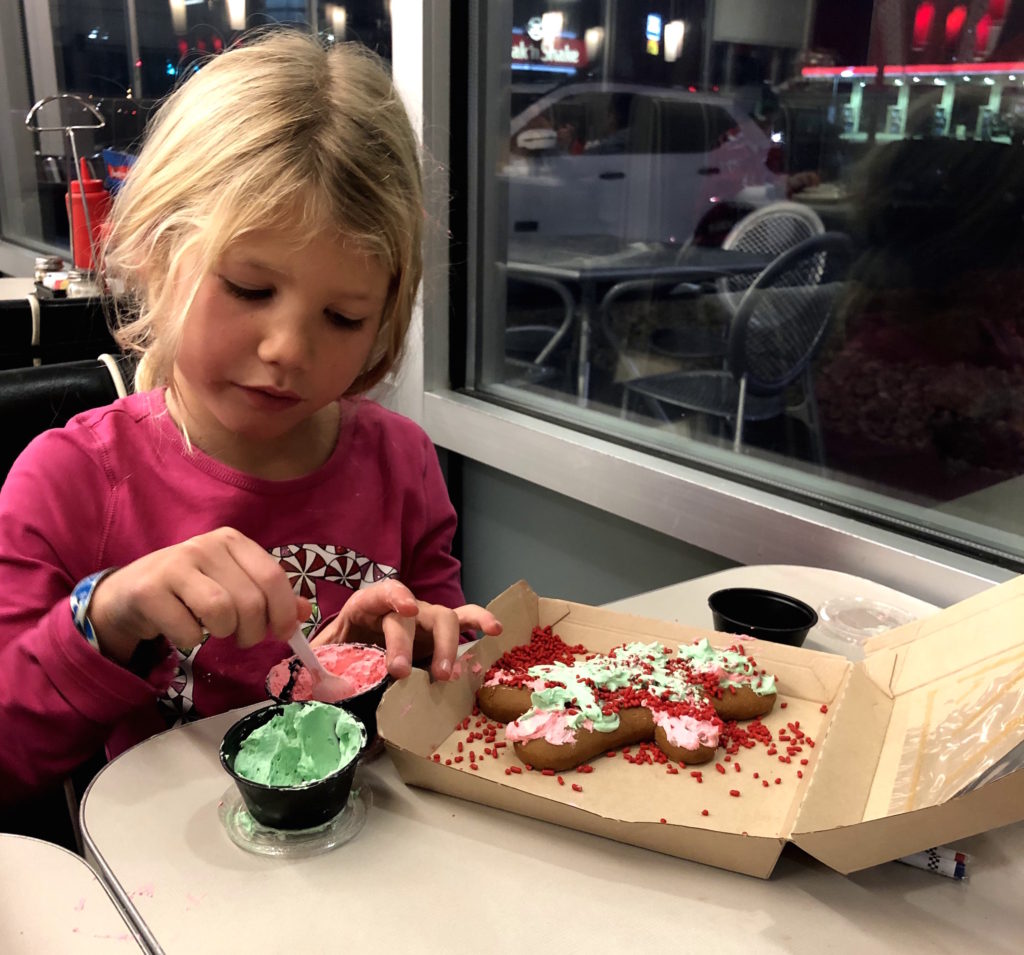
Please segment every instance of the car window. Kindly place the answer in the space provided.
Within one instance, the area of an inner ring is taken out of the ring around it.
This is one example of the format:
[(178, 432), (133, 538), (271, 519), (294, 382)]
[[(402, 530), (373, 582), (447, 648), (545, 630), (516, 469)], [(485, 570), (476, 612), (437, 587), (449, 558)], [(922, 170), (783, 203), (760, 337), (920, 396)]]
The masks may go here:
[(705, 108), (709, 143), (708, 148), (713, 149), (738, 135), (741, 130), (738, 120), (722, 106), (710, 105)]
[[(517, 128), (510, 145), (512, 154), (556, 151), (572, 155), (582, 154), (587, 147), (596, 145), (609, 131), (609, 115), (612, 108), (613, 93), (595, 91), (570, 94), (557, 98), (546, 107)], [(550, 136), (536, 135), (523, 137), (523, 132), (550, 131)]]
[(650, 101), (656, 109), (657, 117), (656, 129), (658, 134), (650, 151), (664, 153), (704, 153), (709, 147), (709, 132), (706, 113), (702, 103), (662, 99)]
[(634, 120), (635, 103), (639, 98), (630, 93), (612, 92), (589, 97), (586, 121), (587, 125), (581, 136), (578, 130), (577, 134), (583, 143), (583, 152), (592, 154), (611, 153), (623, 153), (630, 150), (631, 131)]
[(570, 127), (574, 131), (575, 139), (583, 143), (593, 136), (597, 135), (601, 120), (607, 111), (608, 94), (579, 94), (566, 97), (554, 103), (551, 109), (554, 124), (556, 128)]
[[(512, 154), (556, 150), (570, 155), (612, 153), (622, 153), (634, 150), (630, 131), (634, 121), (638, 102), (646, 98), (626, 92), (596, 90), (569, 94), (555, 100), (520, 126), (513, 125), (518, 129), (511, 142)], [(556, 135), (523, 137), (522, 132), (537, 131), (550, 131)], [(649, 140), (647, 145), (640, 144), (635, 151), (650, 152)]]

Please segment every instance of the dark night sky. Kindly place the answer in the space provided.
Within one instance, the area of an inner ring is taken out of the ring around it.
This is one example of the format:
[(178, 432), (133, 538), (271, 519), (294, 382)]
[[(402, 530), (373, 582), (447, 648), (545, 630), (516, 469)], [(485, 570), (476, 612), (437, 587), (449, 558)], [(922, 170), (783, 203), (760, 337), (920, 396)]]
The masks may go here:
[(813, 31), (813, 45), (816, 49), (834, 52), (837, 64), (862, 64), (866, 62), (874, 0), (818, 0)]

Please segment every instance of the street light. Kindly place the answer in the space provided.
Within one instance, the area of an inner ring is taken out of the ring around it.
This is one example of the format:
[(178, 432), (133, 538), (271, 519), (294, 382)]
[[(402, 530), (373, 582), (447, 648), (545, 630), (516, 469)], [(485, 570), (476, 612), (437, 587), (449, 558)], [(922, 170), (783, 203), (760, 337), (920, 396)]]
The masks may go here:
[(673, 20), (665, 24), (664, 31), (664, 58), (666, 62), (674, 62), (680, 58), (682, 52), (685, 32), (685, 22), (681, 20)]

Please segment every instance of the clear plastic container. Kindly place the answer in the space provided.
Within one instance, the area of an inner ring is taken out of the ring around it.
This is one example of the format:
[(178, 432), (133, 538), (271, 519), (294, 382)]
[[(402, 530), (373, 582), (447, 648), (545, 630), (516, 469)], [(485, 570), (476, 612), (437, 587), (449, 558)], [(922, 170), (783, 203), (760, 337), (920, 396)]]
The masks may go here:
[(819, 608), (819, 628), (837, 638), (859, 646), (873, 636), (913, 621), (917, 617), (909, 611), (882, 602), (860, 597), (842, 597), (829, 600)]

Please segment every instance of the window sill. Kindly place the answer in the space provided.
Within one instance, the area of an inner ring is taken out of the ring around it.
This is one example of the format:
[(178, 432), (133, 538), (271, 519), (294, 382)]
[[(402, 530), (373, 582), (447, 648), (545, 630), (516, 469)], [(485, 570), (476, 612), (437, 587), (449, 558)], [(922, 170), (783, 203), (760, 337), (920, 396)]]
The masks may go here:
[(868, 578), (943, 607), (1016, 575), (1010, 570), (722, 478), (462, 394), (439, 390), (423, 394), (422, 424), (438, 446), (667, 535), (744, 564), (802, 564), (851, 573)]

